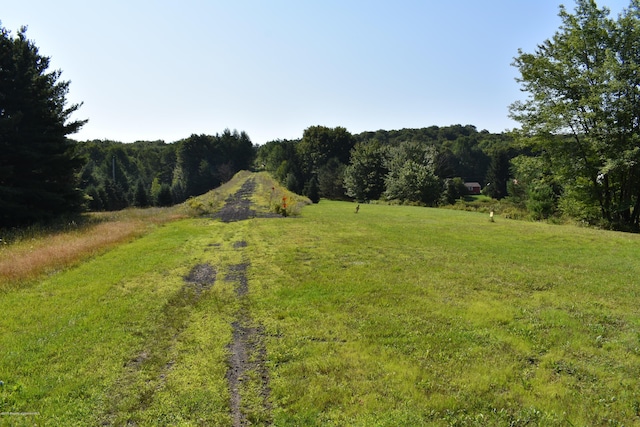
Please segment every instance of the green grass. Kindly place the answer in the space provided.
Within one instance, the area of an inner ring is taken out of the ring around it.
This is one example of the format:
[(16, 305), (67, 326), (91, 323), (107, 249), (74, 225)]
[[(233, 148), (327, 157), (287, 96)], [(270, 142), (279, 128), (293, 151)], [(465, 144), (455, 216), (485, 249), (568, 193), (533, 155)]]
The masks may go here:
[[(176, 222), (130, 244), (121, 247), (64, 273), (52, 276), (30, 286), (1, 296), (3, 315), (0, 325), (0, 379), (5, 383), (0, 389), (0, 412), (38, 412), (44, 425), (96, 425), (106, 420), (119, 425), (150, 416), (170, 415), (154, 413), (158, 399), (166, 399), (166, 389), (174, 385), (173, 375), (180, 375), (179, 380), (200, 380), (201, 370), (183, 372), (188, 361), (178, 358), (202, 338), (198, 330), (206, 327), (208, 335), (205, 345), (212, 351), (197, 365), (204, 370), (222, 371), (222, 377), (208, 376), (207, 387), (192, 386), (181, 391), (187, 393), (197, 388), (197, 393), (216, 397), (208, 400), (207, 405), (226, 407), (224, 373), (226, 358), (224, 346), (228, 340), (232, 290), (222, 282), (197, 299), (185, 292), (183, 279), (193, 265), (203, 262), (216, 262), (233, 252), (220, 250), (216, 253), (208, 249), (216, 232), (202, 233), (211, 225), (198, 220)], [(0, 423), (14, 423), (17, 416), (0, 417)], [(218, 417), (225, 412), (218, 410), (212, 413)], [(207, 317), (201, 312), (208, 309)]]
[(397, 206), (364, 205), (356, 216), (352, 204), (324, 201), (278, 231), (263, 222), (254, 229), (261, 239), (279, 242), (266, 258), (260, 243), (248, 246), (254, 250), (255, 283), (264, 285), (256, 296), (256, 306), (275, 338), (271, 349), (276, 425), (504, 424), (516, 423), (593, 425), (640, 422), (638, 383), (640, 346), (637, 314), (638, 236), (498, 219), (492, 224), (484, 214)]
[[(270, 384), (270, 417), (277, 426), (311, 425), (362, 426), (435, 425), (640, 425), (640, 320), (638, 316), (640, 236), (581, 228), (489, 218), (486, 214), (403, 206), (362, 205), (357, 215), (353, 203), (324, 201), (304, 208), (297, 218), (265, 218), (226, 224), (206, 218), (183, 220), (163, 225), (147, 235), (68, 270), (50, 275), (19, 289), (0, 294), (0, 382), (0, 412), (36, 412), (40, 415), (0, 415), (0, 425), (125, 425), (231, 425), (226, 369), (232, 323), (241, 304), (225, 276), (230, 266), (249, 260), (249, 294), (242, 306), (250, 311), (252, 321), (264, 328)], [(196, 296), (183, 279), (194, 265), (208, 261), (219, 273), (213, 287)], [(243, 398), (259, 407), (249, 385)]]

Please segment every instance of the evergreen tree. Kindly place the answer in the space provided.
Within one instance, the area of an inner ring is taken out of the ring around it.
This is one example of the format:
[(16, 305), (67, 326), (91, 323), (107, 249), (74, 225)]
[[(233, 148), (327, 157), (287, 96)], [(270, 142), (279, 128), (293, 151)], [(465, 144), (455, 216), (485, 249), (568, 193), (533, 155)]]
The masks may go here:
[(304, 195), (308, 197), (313, 203), (319, 203), (320, 199), (320, 194), (318, 182), (317, 178), (314, 176), (308, 183), (305, 187), (304, 191)]
[(92, 185), (85, 190), (86, 194), (89, 198), (88, 207), (91, 211), (100, 211), (104, 210), (104, 203), (100, 193), (99, 189)]
[(79, 212), (83, 207), (83, 193), (77, 189), (76, 173), (85, 162), (75, 154), (75, 143), (67, 139), (67, 135), (77, 132), (86, 121), (69, 121), (70, 116), (81, 106), (76, 104), (67, 107), (66, 98), (69, 88), (69, 81), (60, 81), (61, 70), (48, 71), (50, 59), (41, 55), (33, 42), (27, 39), (25, 27), (21, 28), (16, 37), (11, 36), (10, 32), (0, 26), (0, 153), (0, 226), (13, 226), (51, 219), (64, 214)]
[(288, 190), (289, 190), (296, 193), (300, 193), (302, 189), (298, 180), (295, 174), (291, 173), (289, 173), (286, 178), (286, 180), (285, 184)]
[(509, 158), (507, 152), (497, 152), (492, 155), (489, 169), (487, 173), (486, 180), (485, 194), (496, 199), (501, 199), (507, 196), (507, 184), (510, 172)]
[(322, 166), (318, 169), (317, 174), (312, 177), (309, 182), (316, 180), (319, 188), (319, 192), (322, 197), (334, 200), (345, 199), (345, 192), (343, 183), (344, 179), (344, 172), (346, 168), (346, 165), (342, 163), (336, 158), (331, 158)]
[(150, 204), (149, 198), (147, 192), (143, 183), (140, 179), (138, 181), (135, 188), (133, 199), (133, 205), (137, 207), (148, 207)]
[(171, 206), (173, 203), (172, 192), (170, 186), (167, 184), (162, 184), (159, 192), (157, 196), (156, 203), (157, 206)]
[(108, 178), (105, 183), (104, 190), (106, 195), (105, 206), (106, 210), (111, 211), (115, 211), (125, 209), (129, 204), (127, 200), (126, 194), (118, 183)]

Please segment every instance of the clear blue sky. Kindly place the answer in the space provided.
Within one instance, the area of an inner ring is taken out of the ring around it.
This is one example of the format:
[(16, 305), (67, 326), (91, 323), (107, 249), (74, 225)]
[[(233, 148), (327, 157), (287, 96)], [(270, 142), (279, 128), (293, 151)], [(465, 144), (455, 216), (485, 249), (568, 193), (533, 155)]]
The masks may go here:
[[(300, 138), (305, 128), (313, 125), (342, 126), (353, 132), (463, 124), (498, 133), (517, 126), (508, 117), (508, 105), (524, 97), (515, 81), (517, 70), (510, 65), (519, 48), (528, 52), (553, 35), (561, 23), (557, 15), (562, 2), (572, 11), (574, 0), (455, 0), (210, 0), (152, 1), (130, 0), (27, 0), (4, 2), (0, 11), (1, 24), (15, 35), (20, 25), (28, 25), (28, 36), (52, 62), (52, 68), (62, 70), (62, 80), (71, 80), (69, 102), (85, 102), (74, 118), (90, 120), (74, 139), (110, 139), (125, 142), (162, 139), (170, 143), (195, 133), (216, 134), (227, 128), (247, 132), (254, 143), (261, 144), (271, 140)], [(615, 17), (629, 0), (610, 0), (598, 3), (610, 8)]]

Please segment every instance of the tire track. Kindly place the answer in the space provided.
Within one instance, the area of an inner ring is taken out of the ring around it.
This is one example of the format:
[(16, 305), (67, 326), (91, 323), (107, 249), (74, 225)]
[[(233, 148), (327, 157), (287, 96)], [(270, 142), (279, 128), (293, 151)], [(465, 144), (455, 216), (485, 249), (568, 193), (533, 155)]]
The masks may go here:
[(234, 427), (247, 426), (258, 422), (262, 425), (271, 425), (271, 409), (270, 400), (269, 373), (265, 362), (267, 353), (264, 341), (264, 328), (253, 320), (248, 305), (247, 294), (249, 289), (246, 273), (249, 263), (244, 262), (229, 267), (225, 280), (234, 282), (236, 295), (240, 300), (240, 308), (236, 314), (236, 320), (232, 322), (232, 340), (227, 348), (229, 352), (229, 368), (226, 376), (229, 387), (232, 418)]
[[(270, 397), (269, 373), (265, 363), (267, 354), (264, 339), (264, 328), (252, 318), (248, 299), (249, 285), (247, 274), (250, 263), (243, 258), (243, 262), (229, 266), (224, 281), (233, 282), (236, 296), (240, 307), (232, 324), (232, 339), (227, 348), (229, 353), (228, 368), (226, 376), (230, 395), (230, 405), (233, 427), (240, 427), (258, 424), (272, 425)], [(255, 181), (251, 179), (245, 182), (238, 192), (228, 198), (224, 207), (216, 216), (224, 222), (240, 221), (256, 217), (250, 198), (255, 188)], [(247, 241), (241, 240), (233, 244), (234, 250), (243, 251), (247, 246)]]

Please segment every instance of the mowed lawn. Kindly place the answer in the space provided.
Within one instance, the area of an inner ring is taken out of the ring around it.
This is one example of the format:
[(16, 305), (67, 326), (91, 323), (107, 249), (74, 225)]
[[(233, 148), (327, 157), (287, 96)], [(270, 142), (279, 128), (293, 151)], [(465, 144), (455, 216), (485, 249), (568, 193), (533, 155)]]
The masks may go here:
[[(488, 218), (485, 214), (404, 206), (362, 205), (356, 215), (354, 203), (324, 201), (304, 208), (300, 217), (255, 219), (229, 224), (209, 219), (191, 219), (165, 224), (155, 231), (68, 270), (0, 294), (0, 425), (232, 425), (226, 376), (233, 322), (240, 310), (247, 310), (266, 347), (263, 363), (268, 367), (269, 402), (254, 419), (280, 426), (333, 425), (380, 426), (421, 425), (640, 425), (640, 320), (639, 315), (640, 236), (563, 226)], [(185, 279), (194, 265), (214, 265), (218, 277), (209, 289), (191, 289)], [(238, 301), (232, 281), (225, 279), (230, 267), (247, 262), (248, 290), (246, 301)], [(259, 406), (249, 387), (244, 393), (247, 412)]]
[(283, 223), (258, 222), (250, 243), (256, 310), (268, 328), (275, 424), (280, 425), (555, 425), (627, 425), (640, 423), (640, 323), (639, 312), (640, 236), (569, 227), (498, 219), (492, 223), (486, 214), (397, 206), (363, 205), (355, 215), (353, 203), (325, 202), (305, 209), (302, 218)]

